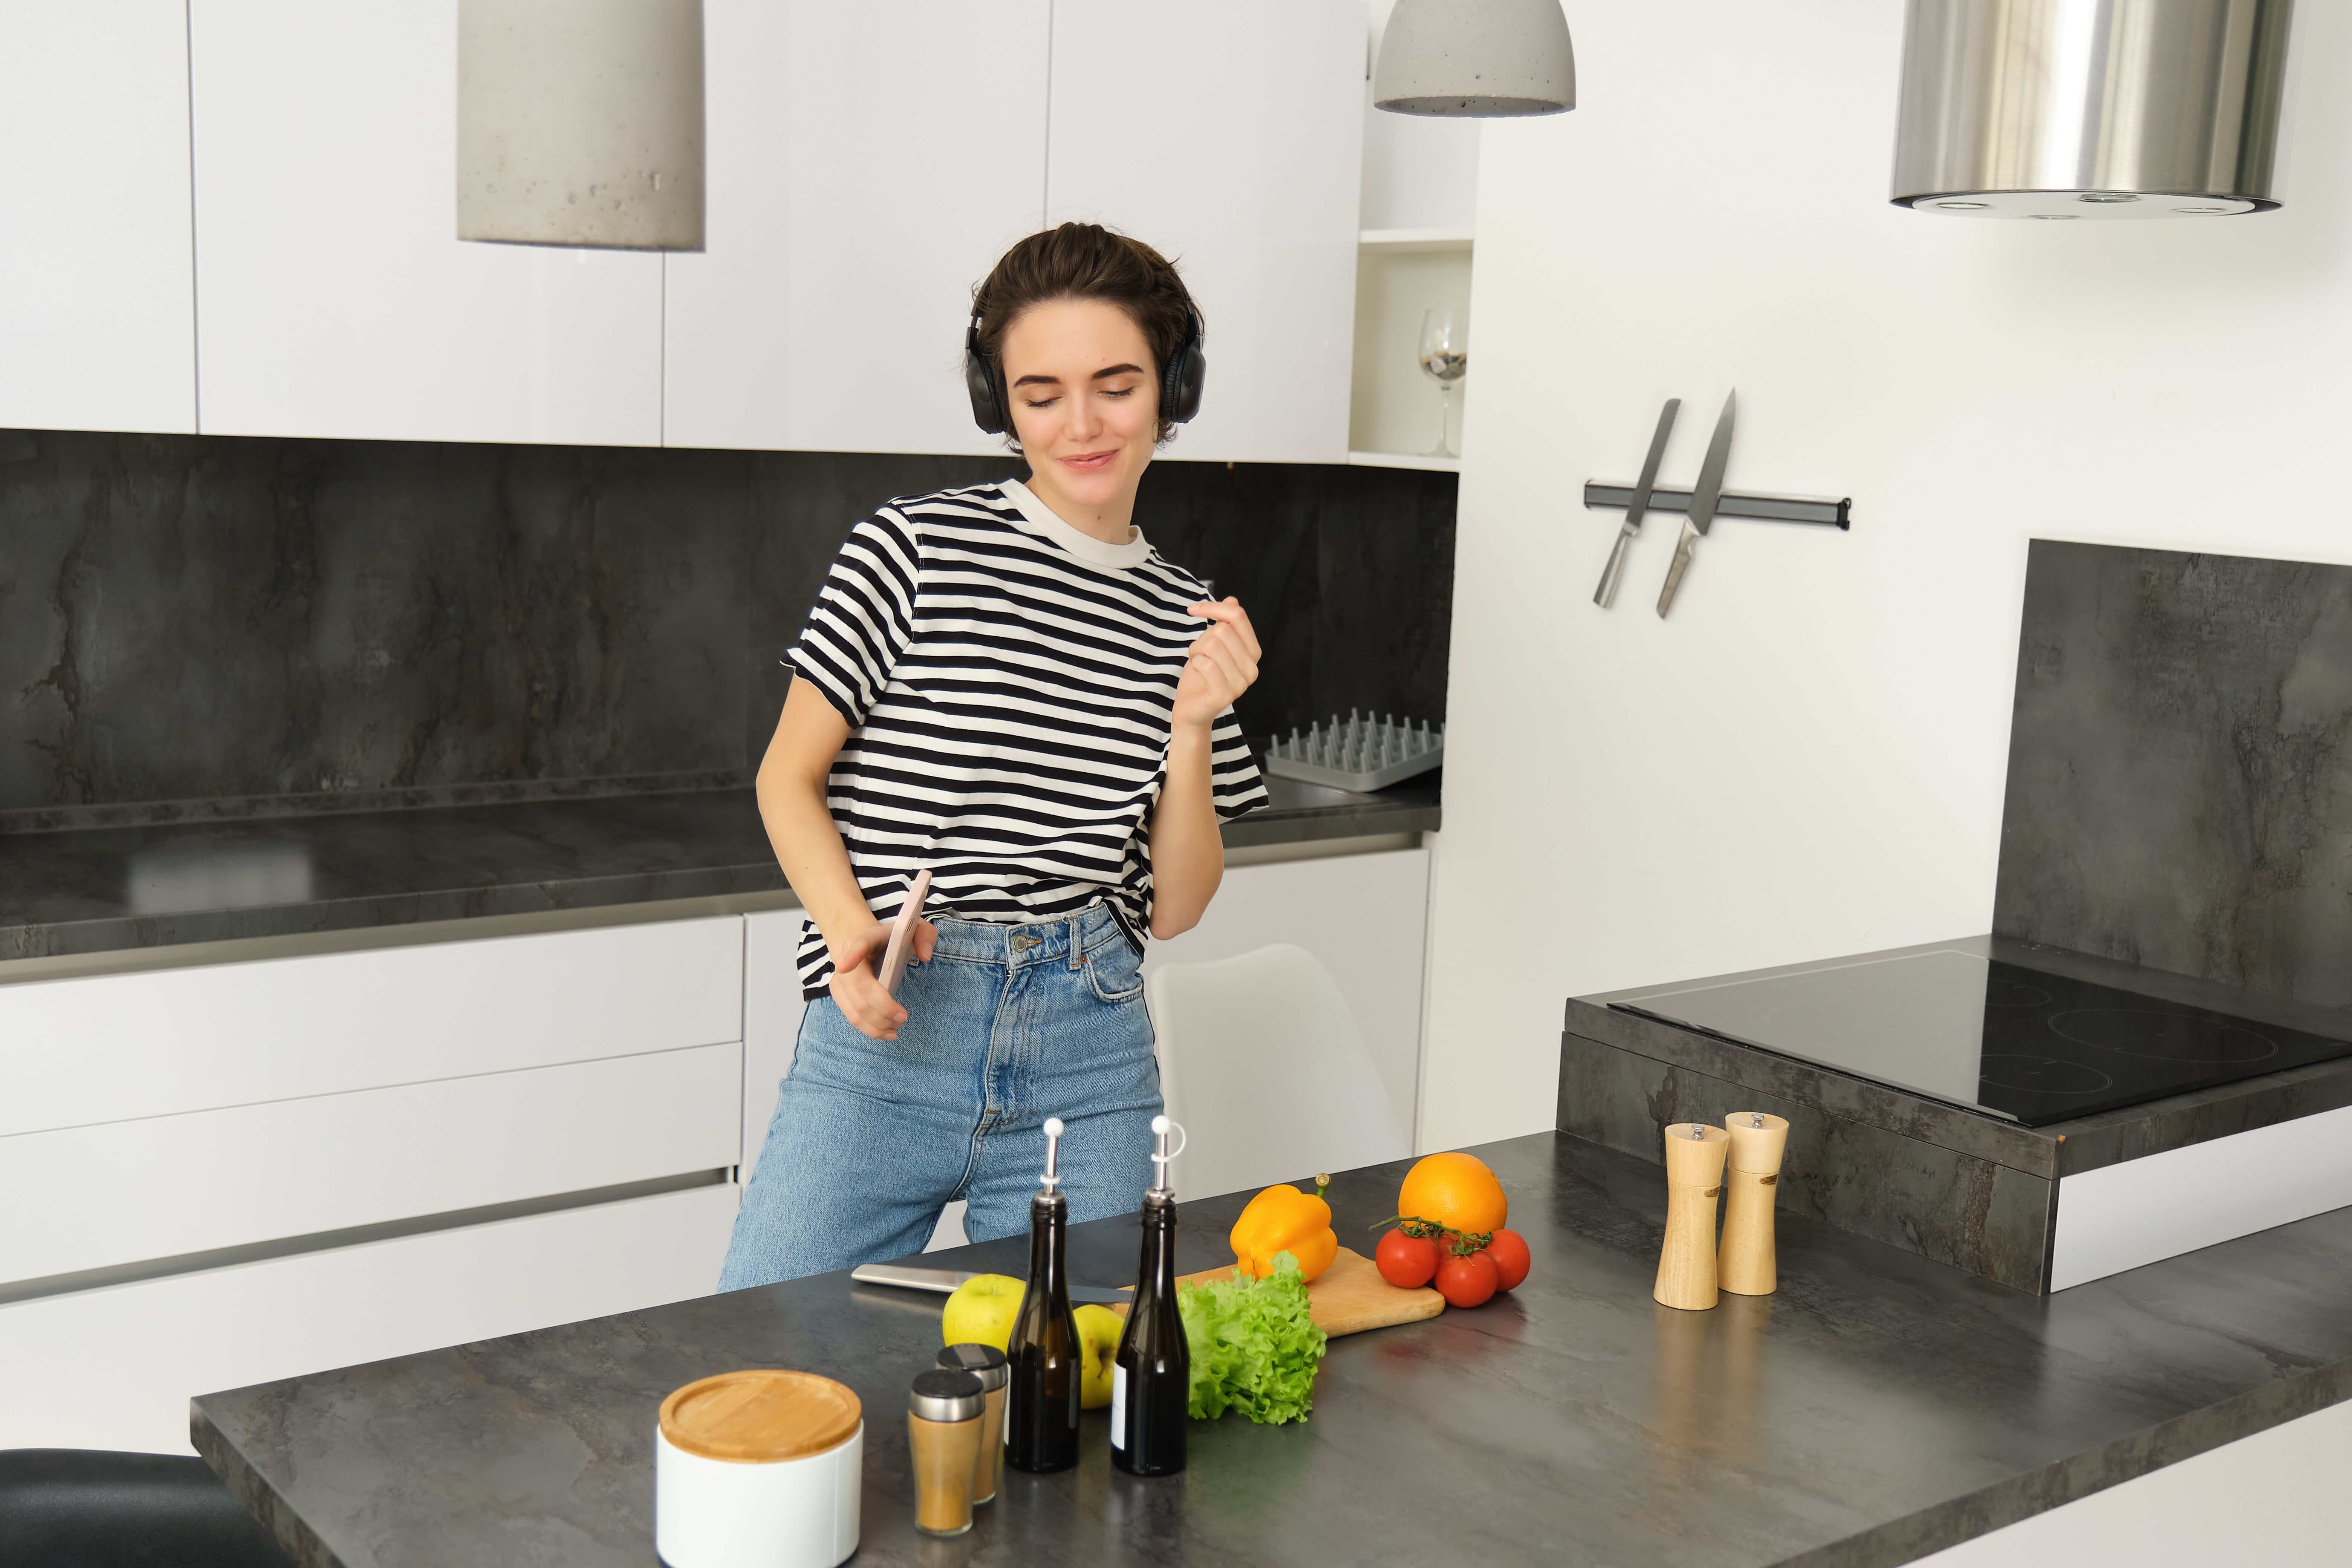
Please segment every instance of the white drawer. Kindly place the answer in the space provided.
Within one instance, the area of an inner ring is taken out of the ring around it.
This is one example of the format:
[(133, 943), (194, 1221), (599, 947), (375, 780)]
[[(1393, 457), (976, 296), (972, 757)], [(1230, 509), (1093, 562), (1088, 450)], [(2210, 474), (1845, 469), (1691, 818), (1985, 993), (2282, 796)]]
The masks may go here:
[(188, 1452), (188, 1400), (196, 1394), (648, 1307), (708, 1293), (714, 1288), (738, 1203), (739, 1188), (717, 1185), (0, 1306), (0, 1447), (62, 1446)]
[(742, 920), (729, 916), (0, 985), (0, 1136), (740, 1039)]
[(722, 1045), (0, 1138), (0, 1281), (23, 1280), (730, 1166), (740, 1159), (740, 1045)]

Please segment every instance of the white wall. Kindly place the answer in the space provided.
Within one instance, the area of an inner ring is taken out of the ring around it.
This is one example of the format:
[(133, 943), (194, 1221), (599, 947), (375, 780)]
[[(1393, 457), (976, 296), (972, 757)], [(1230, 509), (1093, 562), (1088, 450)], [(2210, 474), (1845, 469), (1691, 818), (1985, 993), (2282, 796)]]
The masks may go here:
[[(2352, 450), (2352, 121), (2338, 85), (2352, 68), (2352, 9), (2298, 8), (2281, 213), (2240, 219), (2137, 224), (1977, 222), (1901, 212), (1886, 205), (1903, 8), (1888, 0), (1654, 0), (1572, 6), (1582, 106), (1570, 115), (1484, 127), (1477, 210), (1475, 417), (1465, 431), (1444, 839), (1434, 866), (1433, 999), (1423, 1145), (1455, 1145), (1549, 1127), (1565, 995), (1942, 938), (1989, 926), (2027, 539), (2038, 535), (2352, 562), (2352, 516), (2337, 498)], [(1619, 516), (1580, 509), (1583, 480), (1633, 477), (1663, 397), (1686, 400), (1664, 477), (1688, 480), (1727, 388), (1742, 399), (1729, 478), (1736, 486), (1853, 496), (1853, 533), (1726, 520), (1705, 542), (1670, 622), (1651, 612), (1680, 520), (1654, 517), (1640, 540), (1614, 611), (1588, 602)]]

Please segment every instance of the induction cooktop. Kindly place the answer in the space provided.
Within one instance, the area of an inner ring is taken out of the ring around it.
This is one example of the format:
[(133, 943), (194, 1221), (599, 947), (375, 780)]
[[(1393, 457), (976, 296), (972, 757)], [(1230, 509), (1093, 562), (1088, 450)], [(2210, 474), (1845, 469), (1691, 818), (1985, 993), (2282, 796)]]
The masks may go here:
[(1618, 1009), (1837, 1069), (2034, 1127), (2314, 1063), (2352, 1057), (2352, 1040), (2328, 1037), (1952, 950), (1937, 950), (1760, 978), (1663, 990), (1615, 1000)]

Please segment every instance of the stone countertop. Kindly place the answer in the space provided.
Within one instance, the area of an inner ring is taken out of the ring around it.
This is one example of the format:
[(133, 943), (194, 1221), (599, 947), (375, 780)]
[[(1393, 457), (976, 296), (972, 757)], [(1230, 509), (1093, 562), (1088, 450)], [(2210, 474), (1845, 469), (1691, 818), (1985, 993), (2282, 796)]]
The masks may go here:
[[(1574, 1563), (1853, 1568), (1904, 1563), (2352, 1395), (2351, 1210), (2340, 1210), (2040, 1300), (1801, 1219), (1782, 1216), (1780, 1293), (1681, 1313), (1650, 1300), (1665, 1194), (1654, 1166), (1550, 1132), (1479, 1149), (1505, 1182), (1534, 1261), (1528, 1280), (1485, 1308), (1333, 1342), (1305, 1425), (1194, 1424), (1187, 1473), (1147, 1482), (1111, 1470), (1104, 1415), (1089, 1412), (1077, 1468), (1047, 1478), (1013, 1474), (969, 1536), (941, 1543), (915, 1535), (900, 1412), (908, 1380), (936, 1352), (940, 1300), (829, 1275), (200, 1397), (191, 1410), (195, 1446), (309, 1568), (509, 1568), (539, 1563), (638, 1568), (652, 1561), (652, 1445), (658, 1400), (688, 1380), (740, 1365), (786, 1365), (825, 1373), (855, 1387), (869, 1414), (860, 1563)], [(1073, 1227), (1073, 1278), (1119, 1283), (1135, 1268), (1136, 1226), (1122, 1218)], [(1332, 1191), (1339, 1229), (1352, 1240), (1390, 1210), (1404, 1163), (1344, 1174)], [(1246, 1194), (1184, 1204), (1179, 1268), (1209, 1267)], [(1023, 1237), (934, 1255), (929, 1263), (1023, 1271)]]
[[(747, 897), (792, 903), (747, 788), (0, 835), (0, 961), (325, 932), (440, 921), (532, 914), (678, 900)], [(1239, 849), (1435, 829), (1439, 821), (1436, 774), (1370, 796), (1269, 777), (1272, 805), (1225, 827), (1227, 847)]]

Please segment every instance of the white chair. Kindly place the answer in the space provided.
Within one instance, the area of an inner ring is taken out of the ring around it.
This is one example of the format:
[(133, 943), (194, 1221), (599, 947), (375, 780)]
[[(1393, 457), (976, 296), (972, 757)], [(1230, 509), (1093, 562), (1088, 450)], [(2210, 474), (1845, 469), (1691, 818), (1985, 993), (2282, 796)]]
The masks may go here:
[(1179, 1198), (1204, 1197), (1402, 1158), (1412, 1150), (1402, 1121), (1336, 981), (1313, 955), (1294, 944), (1278, 943), (1215, 962), (1168, 964), (1150, 974), (1146, 992), (1157, 1035), (1163, 1097), (1171, 1118), (1185, 1126), (1188, 1140), (1172, 1173)]

